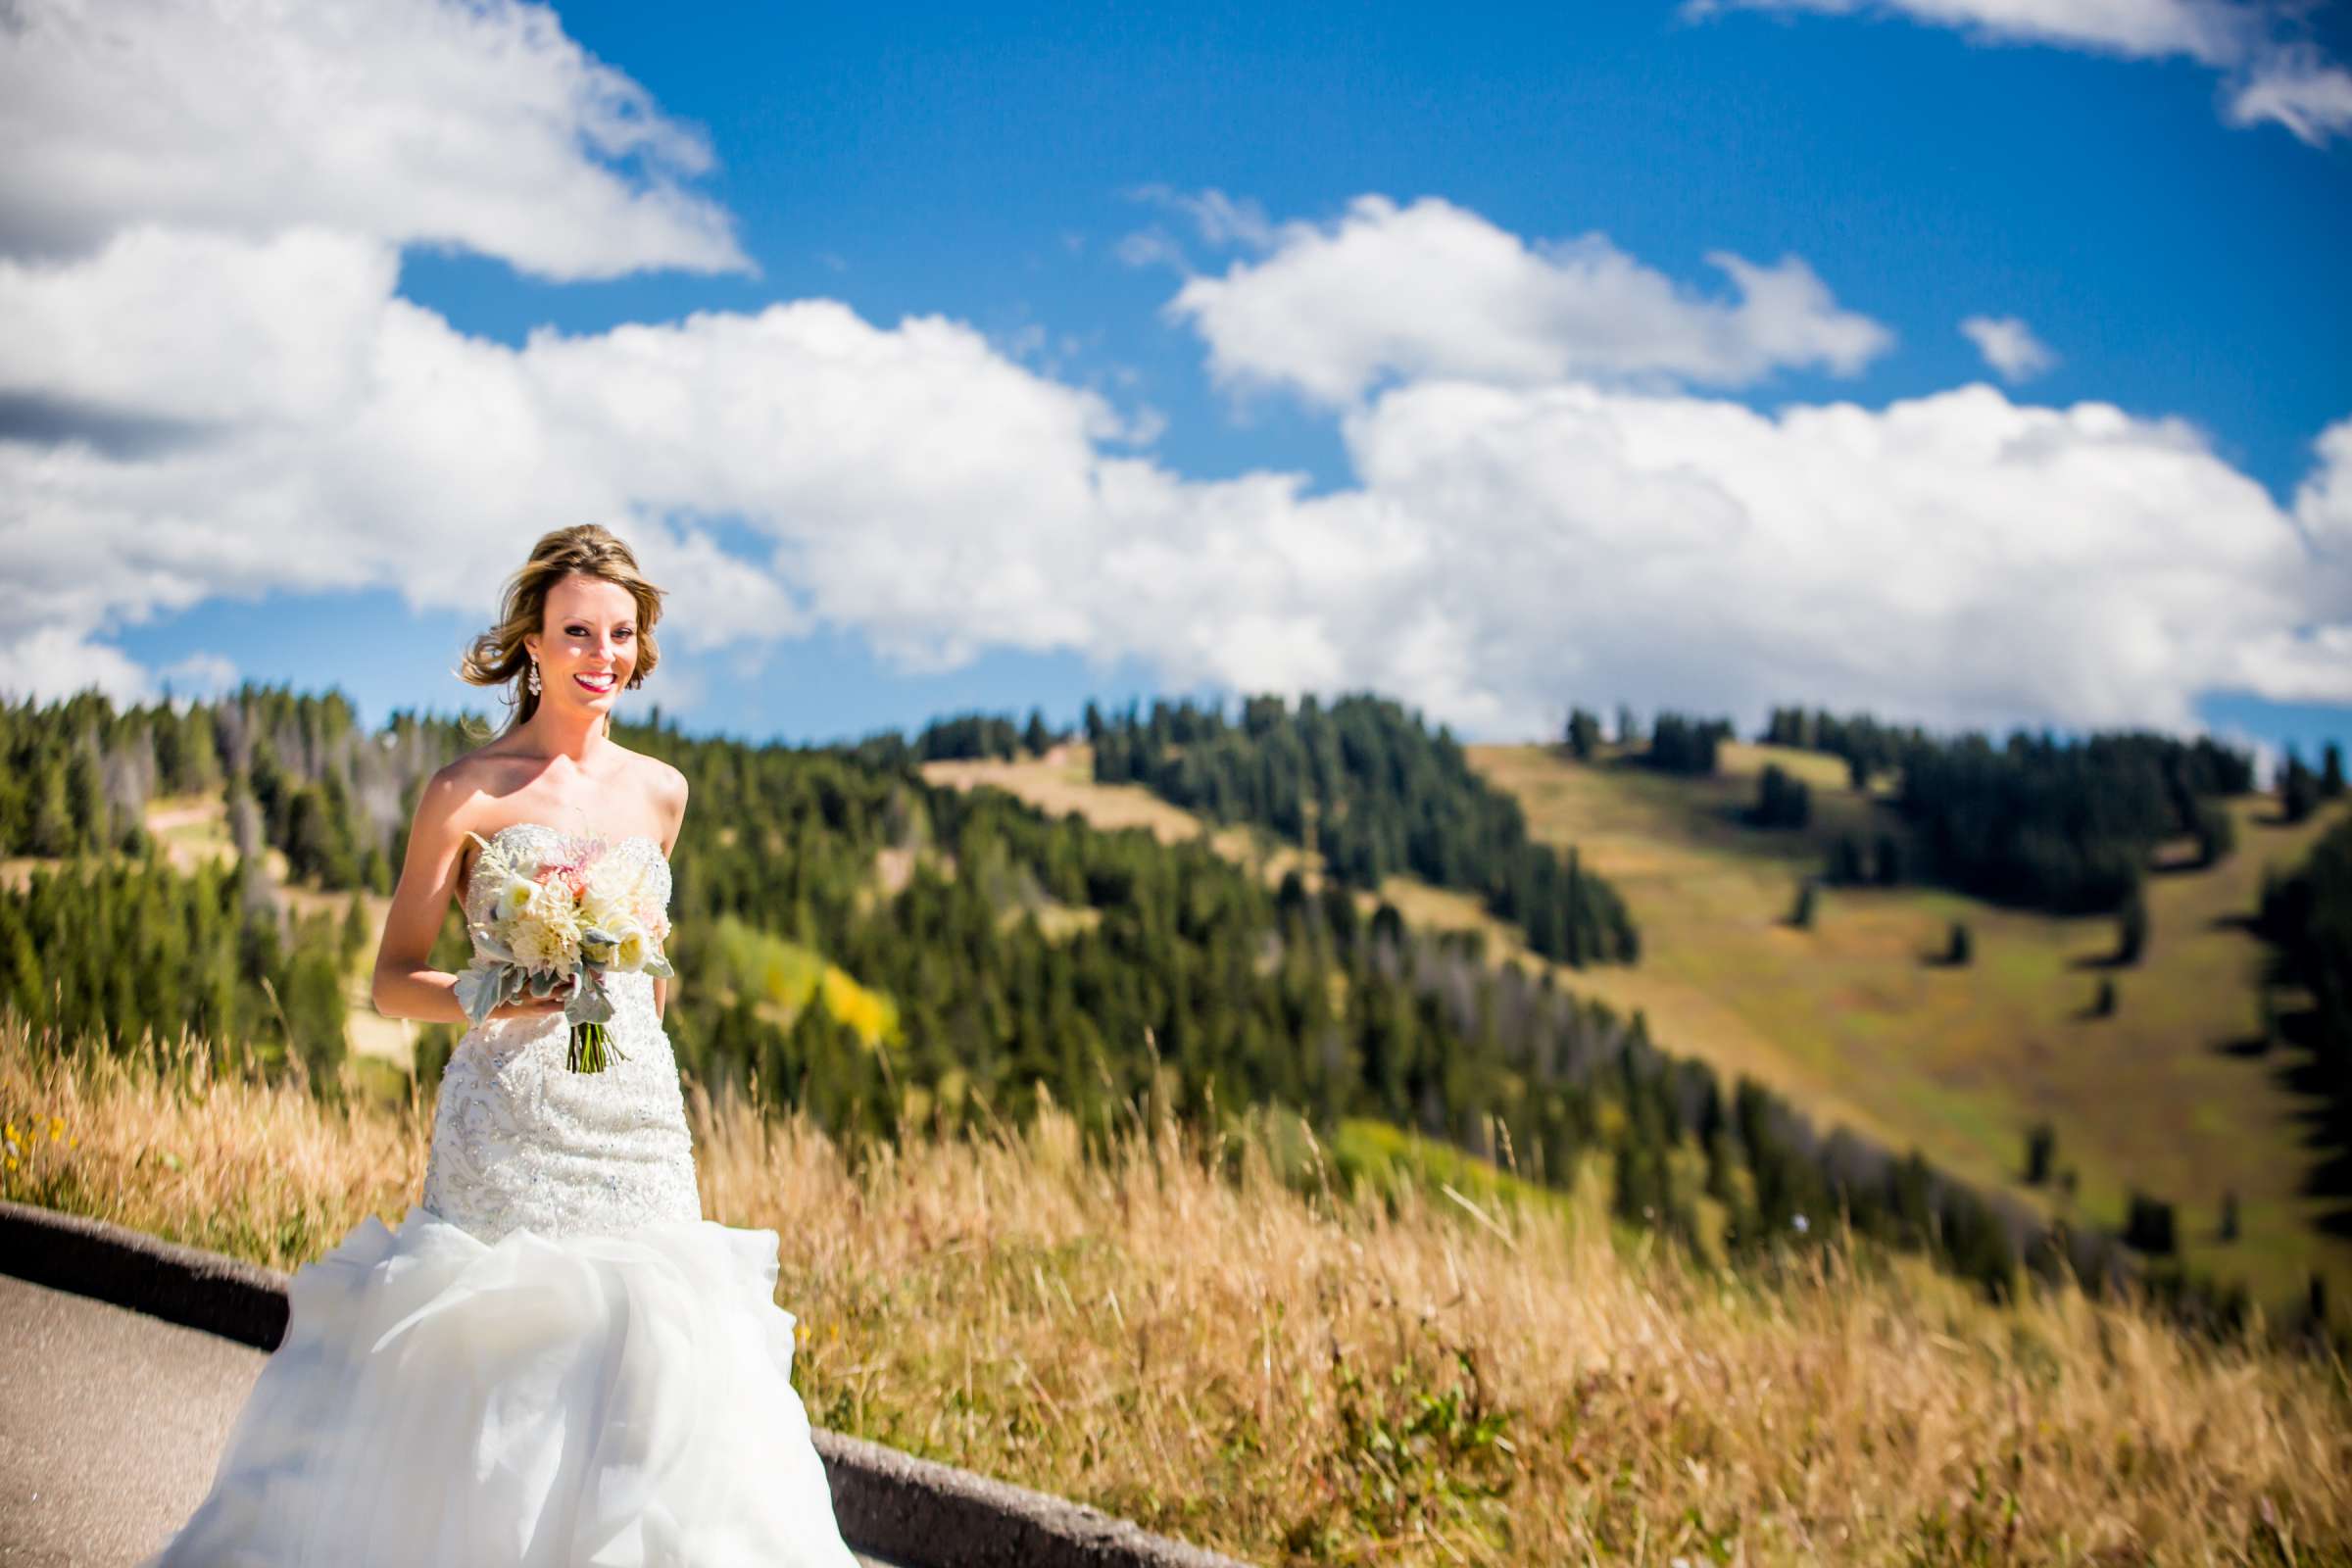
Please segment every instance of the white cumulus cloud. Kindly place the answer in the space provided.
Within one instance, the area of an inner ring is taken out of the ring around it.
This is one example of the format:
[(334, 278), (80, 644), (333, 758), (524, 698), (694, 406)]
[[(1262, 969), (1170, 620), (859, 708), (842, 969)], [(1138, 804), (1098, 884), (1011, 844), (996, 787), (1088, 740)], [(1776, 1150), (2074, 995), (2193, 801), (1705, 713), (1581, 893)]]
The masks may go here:
[(152, 700), (156, 684), (147, 669), (114, 647), (91, 641), (62, 625), (33, 626), (0, 648), (0, 696), (19, 701), (44, 702), (61, 700), (94, 688), (124, 707)]
[(171, 223), (265, 237), (305, 222), (377, 240), (449, 245), (503, 259), (524, 272), (556, 279), (609, 277), (647, 268), (747, 270), (725, 209), (686, 186), (712, 163), (701, 134), (661, 114), (640, 85), (585, 53), (545, 7), (494, 0), (463, 5), (450, 0), (10, 0), (0, 29), (0, 246), (19, 254), (79, 254), (130, 224)]
[(1709, 259), (1732, 279), (1737, 299), (1699, 295), (1619, 250), (1601, 235), (1534, 246), (1464, 209), (1431, 196), (1401, 207), (1385, 197), (1367, 194), (1328, 226), (1295, 220), (1272, 232), (1263, 259), (1236, 262), (1222, 276), (1194, 276), (1168, 308), (1207, 342), (1212, 369), (1227, 380), (1288, 386), (1322, 404), (1344, 405), (1383, 378), (1459, 375), (1521, 385), (1577, 377), (1741, 385), (1790, 366), (1852, 374), (1893, 342), (1887, 328), (1840, 308), (1804, 261), (1791, 257), (1766, 268), (1722, 252)]
[(1516, 389), (1452, 382), (1399, 389), (1350, 422), (1350, 442), (1369, 493), (1404, 510), (1445, 546), (1457, 582), (1428, 597), (1497, 641), (1487, 663), (1536, 674), (1501, 705), (1520, 711), (1538, 702), (1541, 680), (1587, 698), (1622, 693), (1664, 704), (1706, 692), (1705, 707), (1750, 715), (1795, 692), (1949, 722), (1993, 723), (2035, 712), (2082, 723), (2191, 723), (2196, 692), (2215, 685), (2352, 697), (2352, 667), (2285, 630), (2308, 617), (2345, 613), (2346, 573), (2321, 581), (2292, 525), (2262, 488), (2224, 463), (2185, 425), (2134, 418), (2105, 404), (2034, 409), (1981, 385), (1869, 411), (1850, 405), (1791, 408), (1770, 416), (1719, 399), (1634, 396), (1586, 386)]

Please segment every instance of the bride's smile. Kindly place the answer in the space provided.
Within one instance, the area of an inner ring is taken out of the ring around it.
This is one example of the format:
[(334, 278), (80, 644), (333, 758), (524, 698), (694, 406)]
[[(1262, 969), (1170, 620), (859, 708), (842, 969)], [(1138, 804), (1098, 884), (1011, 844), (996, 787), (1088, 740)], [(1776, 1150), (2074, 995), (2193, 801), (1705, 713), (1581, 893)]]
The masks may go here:
[(545, 631), (524, 639), (524, 647), (541, 677), (542, 700), (552, 700), (556, 690), (568, 689), (579, 706), (600, 713), (609, 710), (620, 690), (628, 685), (637, 662), (638, 605), (630, 591), (615, 582), (586, 575), (570, 575), (547, 589)]

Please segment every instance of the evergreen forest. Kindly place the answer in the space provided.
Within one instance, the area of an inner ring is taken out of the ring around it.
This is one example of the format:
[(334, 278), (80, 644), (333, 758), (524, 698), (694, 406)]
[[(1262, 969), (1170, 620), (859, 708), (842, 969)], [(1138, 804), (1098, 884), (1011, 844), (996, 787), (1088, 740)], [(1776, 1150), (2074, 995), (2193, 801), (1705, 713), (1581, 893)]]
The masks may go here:
[(1604, 879), (1583, 868), (1573, 848), (1564, 858), (1530, 838), (1519, 803), (1480, 779), (1447, 729), (1434, 731), (1394, 701), (1357, 693), (1324, 706), (1310, 694), (1294, 708), (1278, 697), (1250, 697), (1234, 722), (1217, 706), (1160, 702), (1106, 717), (1091, 704), (1084, 718), (1099, 783), (1139, 783), (1172, 803), (1220, 822), (1250, 822), (1319, 854), (1333, 875), (1374, 893), (1391, 874), (1411, 874), (1440, 887), (1472, 891), (1497, 918), (1520, 925), (1532, 952), (1572, 964), (1636, 961), (1641, 940), (1623, 901)]
[[(1844, 759), (1857, 788), (1891, 774), (1896, 786), (1887, 804), (1907, 822), (1917, 851), (1901, 873), (1999, 903), (2066, 915), (2119, 911), (2128, 906), (2161, 844), (2177, 838), (2194, 839), (2199, 863), (2213, 863), (2233, 849), (2233, 831), (2218, 801), (2255, 788), (2252, 757), (2202, 736), (2190, 742), (2148, 732), (2100, 733), (2075, 739), (2016, 730), (2001, 745), (1977, 732), (1941, 739), (1861, 715), (1845, 718), (1790, 707), (1775, 710), (1761, 738), (1767, 743), (1825, 752)], [(1833, 852), (1831, 881), (1862, 881), (1863, 858), (1857, 844)]]

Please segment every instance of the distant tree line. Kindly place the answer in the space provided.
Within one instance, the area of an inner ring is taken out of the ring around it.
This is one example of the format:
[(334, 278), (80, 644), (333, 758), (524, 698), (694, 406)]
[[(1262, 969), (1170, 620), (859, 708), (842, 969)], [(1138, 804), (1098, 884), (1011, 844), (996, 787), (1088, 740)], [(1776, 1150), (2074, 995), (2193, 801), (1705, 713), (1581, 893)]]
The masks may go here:
[(1923, 728), (1886, 725), (1866, 713), (1840, 717), (1826, 710), (1793, 707), (1773, 709), (1760, 739), (1764, 744), (1827, 753), (1845, 760), (1854, 789), (1866, 790), (1876, 774), (1899, 770), (1909, 748), (1934, 744)]
[(1978, 735), (1909, 750), (1903, 760), (1898, 805), (1927, 859), (1926, 872), (1946, 884), (1993, 901), (2067, 914), (2119, 910), (2133, 895), (2160, 841), (2185, 834), (2219, 847), (2229, 838), (2218, 798), (2246, 792), (2253, 785), (2252, 759), (2202, 736), (2191, 743), (2154, 734), (2098, 734), (2080, 741), (2020, 733), (1998, 750)]
[(1033, 709), (1025, 724), (1016, 725), (1010, 715), (972, 712), (942, 717), (927, 723), (910, 741), (900, 731), (880, 731), (845, 750), (865, 765), (892, 770), (928, 761), (986, 760), (1012, 760), (1022, 756), (1041, 757), (1069, 737), (1066, 731), (1056, 729), (1047, 721), (1041, 710)]
[(1673, 712), (1661, 712), (1653, 719), (1648, 746), (1640, 757), (1643, 763), (1660, 771), (1692, 776), (1710, 776), (1717, 771), (1720, 744), (1733, 736), (1734, 728), (1728, 719), (1703, 720)]
[(1790, 707), (1774, 710), (1762, 737), (1767, 743), (1824, 751), (1844, 758), (1857, 788), (1888, 772), (1899, 780), (1892, 804), (1906, 820), (1917, 855), (1904, 864), (1900, 843), (1882, 837), (1875, 861), (1858, 837), (1834, 844), (1828, 881), (1932, 880), (1996, 902), (2062, 913), (2118, 912), (2130, 904), (2159, 843), (2181, 835), (2195, 838), (2202, 863), (2215, 863), (2234, 850), (2234, 827), (2221, 801), (2255, 788), (2252, 756), (2203, 737), (2190, 741), (2145, 732), (2100, 733), (2078, 739), (2016, 731), (2000, 746), (1978, 732), (1940, 739), (1859, 715), (1846, 718)]
[(1288, 841), (1314, 849), (1341, 882), (1373, 891), (1396, 872), (1479, 895), (1491, 913), (1520, 926), (1532, 951), (1571, 964), (1636, 960), (1641, 944), (1629, 910), (1613, 887), (1584, 867), (1573, 848), (1564, 857), (1531, 839), (1518, 802), (1480, 778), (1447, 729), (1434, 731), (1393, 700), (1348, 695), (1326, 707), (1309, 694), (1293, 710), (1281, 697), (1250, 697), (1233, 723), (1219, 707), (1155, 701), (1147, 715), (1137, 705), (1109, 717), (1090, 704), (1086, 719), (1098, 782), (1142, 784), (1166, 800), (1221, 822), (1258, 822)]
[[(1711, 775), (1717, 770), (1719, 744), (1735, 735), (1730, 719), (1702, 719), (1672, 711), (1660, 711), (1654, 718), (1644, 747), (1642, 729), (1630, 707), (1619, 707), (1617, 744), (1637, 762), (1661, 771), (1693, 776)], [(1599, 716), (1581, 707), (1572, 707), (1563, 738), (1570, 752), (1580, 760), (1591, 760), (1603, 742)]]

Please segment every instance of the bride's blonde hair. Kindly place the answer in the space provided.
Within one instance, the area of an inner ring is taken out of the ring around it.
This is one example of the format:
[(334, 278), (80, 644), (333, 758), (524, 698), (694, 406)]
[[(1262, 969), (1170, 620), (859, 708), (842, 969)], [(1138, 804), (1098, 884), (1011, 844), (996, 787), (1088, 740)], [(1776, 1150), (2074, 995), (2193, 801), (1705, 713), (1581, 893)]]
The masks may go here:
[(630, 549), (606, 528), (590, 522), (549, 532), (536, 542), (524, 565), (508, 580), (496, 625), (473, 639), (456, 672), (472, 685), (509, 687), (509, 733), (530, 719), (541, 700), (525, 683), (531, 662), (523, 638), (542, 631), (548, 595), (553, 586), (574, 572), (613, 583), (628, 591), (636, 603), (636, 657), (627, 688), (641, 687), (658, 663), (659, 652), (654, 630), (664, 594), (644, 576)]

